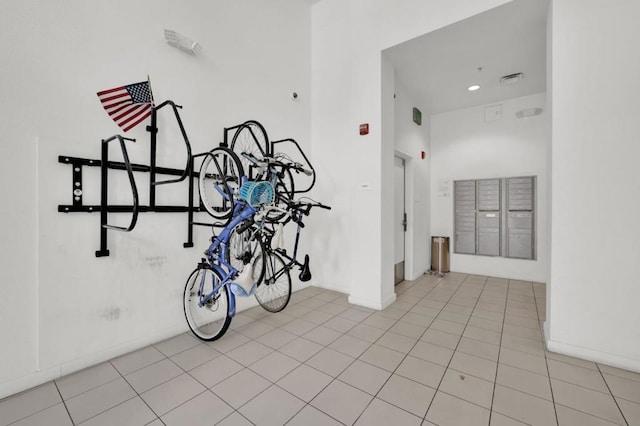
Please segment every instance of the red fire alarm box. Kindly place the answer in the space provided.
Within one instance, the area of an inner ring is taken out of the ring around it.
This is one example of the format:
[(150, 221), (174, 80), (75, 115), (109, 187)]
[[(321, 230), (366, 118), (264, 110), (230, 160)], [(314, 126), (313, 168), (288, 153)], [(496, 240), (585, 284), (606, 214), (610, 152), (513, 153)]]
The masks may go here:
[(369, 132), (369, 125), (368, 123), (364, 123), (359, 126), (359, 131), (360, 135), (367, 135)]
[(425, 151), (421, 151), (421, 159), (425, 159), (426, 157), (426, 153)]

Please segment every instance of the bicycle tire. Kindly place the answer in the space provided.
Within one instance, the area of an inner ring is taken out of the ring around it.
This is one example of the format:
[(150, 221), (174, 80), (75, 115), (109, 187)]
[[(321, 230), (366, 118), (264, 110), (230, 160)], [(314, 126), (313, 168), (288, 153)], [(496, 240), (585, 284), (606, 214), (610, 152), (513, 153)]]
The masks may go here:
[[(214, 341), (223, 336), (229, 327), (232, 318), (229, 314), (229, 295), (226, 286), (222, 286), (219, 290), (217, 295), (211, 298), (204, 306), (200, 307), (199, 302), (201, 292), (207, 294), (213, 291), (214, 286), (218, 284), (222, 279), (219, 273), (211, 268), (199, 266), (189, 276), (186, 283), (183, 298), (183, 309), (188, 326), (195, 336), (202, 340), (209, 341)], [(200, 285), (202, 282), (202, 290)]]
[(234, 199), (241, 183), (241, 179), (244, 174), (244, 170), (242, 165), (236, 154), (228, 148), (222, 147), (217, 147), (205, 154), (200, 169), (198, 179), (199, 192), (201, 203), (205, 210), (213, 217), (219, 220), (230, 219), (233, 211)]
[(257, 286), (255, 296), (259, 304), (266, 310), (273, 313), (280, 312), (288, 305), (291, 295), (291, 282), (290, 271), (280, 255), (270, 250), (266, 250), (264, 259), (267, 260), (262, 262), (265, 266), (264, 280)]
[(255, 180), (252, 171), (255, 166), (241, 154), (244, 153), (251, 154), (258, 159), (262, 159), (269, 154), (269, 140), (265, 129), (260, 123), (254, 120), (248, 120), (238, 128), (233, 136), (232, 141), (230, 146), (232, 151), (238, 156), (250, 180)]
[(249, 264), (252, 265), (254, 282), (260, 283), (264, 279), (265, 265), (261, 260), (265, 250), (264, 242), (260, 236), (256, 234), (256, 229), (251, 227), (242, 232), (238, 232), (240, 225), (234, 228), (229, 237), (225, 254), (225, 260), (240, 272)]

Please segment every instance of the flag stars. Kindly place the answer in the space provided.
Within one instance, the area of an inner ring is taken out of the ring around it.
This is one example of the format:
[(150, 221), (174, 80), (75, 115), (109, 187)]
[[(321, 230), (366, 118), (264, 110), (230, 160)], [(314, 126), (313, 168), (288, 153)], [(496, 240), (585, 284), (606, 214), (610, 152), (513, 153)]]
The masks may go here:
[(152, 101), (151, 95), (149, 90), (149, 86), (147, 82), (142, 82), (144, 83), (139, 83), (127, 86), (127, 90), (131, 96), (133, 103), (151, 103)]

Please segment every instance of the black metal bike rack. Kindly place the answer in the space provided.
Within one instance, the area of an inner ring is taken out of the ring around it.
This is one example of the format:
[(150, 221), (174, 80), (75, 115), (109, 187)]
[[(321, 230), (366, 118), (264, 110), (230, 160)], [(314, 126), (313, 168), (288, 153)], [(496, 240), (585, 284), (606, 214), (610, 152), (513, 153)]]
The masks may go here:
[[(178, 111), (183, 106), (177, 105), (172, 101), (168, 100), (153, 108), (151, 116), (151, 124), (145, 128), (150, 134), (150, 156), (149, 165), (130, 163), (125, 141), (135, 142), (136, 140), (117, 135), (101, 140), (101, 160), (60, 155), (57, 162), (72, 165), (72, 204), (58, 204), (58, 212), (66, 213), (83, 212), (100, 212), (100, 249), (95, 252), (96, 257), (109, 256), (107, 241), (108, 230), (124, 232), (131, 232), (137, 224), (139, 213), (153, 212), (160, 213), (187, 213), (187, 241), (183, 243), (183, 247), (193, 247), (193, 226), (221, 227), (225, 225), (219, 222), (209, 223), (194, 221), (194, 213), (206, 210), (199, 204), (194, 204), (194, 179), (199, 179), (199, 172), (194, 171), (194, 159), (210, 154), (206, 152), (193, 155), (188, 137)], [(157, 111), (166, 106), (170, 106), (177, 122), (186, 148), (186, 163), (184, 169), (161, 167), (157, 166)], [(126, 171), (132, 193), (132, 205), (108, 204), (108, 182), (109, 170)], [(156, 205), (156, 186), (181, 182), (188, 179), (188, 205)], [(101, 167), (100, 205), (87, 205), (83, 203), (83, 167)], [(140, 205), (137, 187), (133, 173), (149, 173), (149, 205)], [(308, 192), (315, 183), (315, 170), (297, 142), (291, 138), (271, 142), (267, 140), (266, 149), (273, 152), (275, 144), (286, 142), (293, 143), (302, 155), (306, 164), (313, 172), (312, 182), (306, 189), (294, 191), (298, 193)], [(129, 225), (125, 227), (108, 224), (108, 213), (132, 213)], [(260, 126), (266, 137), (266, 132), (260, 123), (250, 120), (235, 126), (224, 128), (222, 146), (229, 147), (229, 134), (250, 123), (255, 123)], [(109, 161), (109, 143), (118, 139), (124, 162)], [(156, 180), (159, 175), (176, 177), (163, 180)], [(249, 127), (252, 137), (256, 139), (253, 130)]]
[[(119, 135), (116, 135), (102, 141), (101, 180), (101, 200), (100, 211), (101, 223), (100, 250), (96, 251), (96, 257), (109, 256), (109, 251), (107, 248), (107, 230), (112, 230), (128, 232), (134, 229), (137, 221), (139, 206), (138, 192), (128, 154), (125, 144), (125, 139), (135, 143), (135, 139), (125, 138)], [(117, 139), (119, 141), (125, 166), (132, 192), (132, 215), (130, 224), (126, 227), (111, 225), (107, 224), (108, 216), (107, 208), (108, 204), (108, 158), (109, 142)]]
[[(194, 206), (193, 197), (194, 193), (193, 180), (198, 178), (198, 173), (193, 172), (193, 157), (189, 141), (178, 111), (180, 106), (171, 101), (166, 101), (153, 109), (151, 119), (151, 125), (146, 127), (150, 134), (150, 165), (131, 163), (126, 148), (125, 141), (135, 142), (135, 140), (117, 135), (101, 140), (101, 160), (59, 155), (57, 162), (72, 165), (72, 204), (64, 204), (58, 205), (58, 211), (63, 213), (82, 212), (100, 212), (100, 249), (96, 251), (96, 257), (110, 256), (107, 246), (107, 230), (130, 232), (135, 228), (139, 213), (153, 212), (160, 213), (188, 213), (187, 241), (183, 243), (183, 247), (193, 247), (193, 213), (203, 211), (199, 204)], [(187, 161), (184, 169), (158, 167), (156, 162), (157, 150), (157, 111), (167, 105), (171, 106), (180, 129), (185, 145), (187, 153)], [(132, 205), (108, 204), (108, 170), (122, 170), (126, 171), (132, 191)], [(188, 178), (189, 184), (189, 200), (188, 205), (164, 205), (160, 206), (156, 204), (156, 185), (182, 182)], [(83, 167), (101, 167), (100, 205), (87, 205), (83, 203)], [(149, 186), (149, 205), (139, 205), (138, 191), (133, 172), (149, 173), (150, 177)], [(133, 213), (129, 225), (125, 227), (108, 224), (108, 213)], [(109, 161), (109, 143), (118, 139), (124, 162)], [(157, 175), (176, 176), (176, 178), (158, 181)]]
[(310, 161), (296, 140), (289, 138), (280, 140), (274, 141), (269, 142), (271, 153), (275, 152), (275, 146), (280, 143), (290, 143), (294, 145), (300, 153), (306, 164), (305, 165), (311, 170), (312, 174), (312, 180), (310, 184), (304, 189), (300, 190), (294, 188), (293, 192), (297, 194), (309, 192), (315, 184), (316, 180), (316, 175), (315, 170), (312, 165)]

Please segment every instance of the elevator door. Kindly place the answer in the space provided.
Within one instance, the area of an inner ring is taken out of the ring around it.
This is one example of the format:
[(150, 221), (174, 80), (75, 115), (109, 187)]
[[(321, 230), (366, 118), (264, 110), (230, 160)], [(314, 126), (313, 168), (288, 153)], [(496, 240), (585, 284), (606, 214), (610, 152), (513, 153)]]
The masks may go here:
[(398, 157), (394, 157), (394, 249), (394, 283), (397, 284), (405, 279), (405, 235), (407, 226), (407, 222), (405, 204), (405, 164), (404, 160)]

